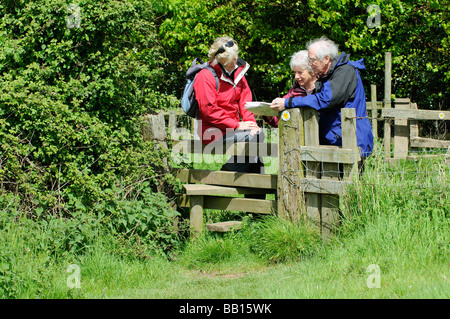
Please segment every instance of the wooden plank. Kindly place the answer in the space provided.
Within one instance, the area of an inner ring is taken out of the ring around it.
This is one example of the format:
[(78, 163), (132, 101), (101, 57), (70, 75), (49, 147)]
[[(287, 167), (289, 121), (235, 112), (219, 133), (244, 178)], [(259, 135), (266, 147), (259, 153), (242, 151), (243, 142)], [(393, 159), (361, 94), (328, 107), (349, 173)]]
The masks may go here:
[(244, 187), (273, 189), (277, 189), (277, 175), (249, 173), (245, 173), (222, 171), (199, 170), (191, 169), (174, 169), (173, 172), (174, 176), (179, 179), (182, 183), (197, 184), (201, 184), (220, 185), (227, 186)]
[(416, 109), (418, 110), (410, 109), (406, 110), (398, 109), (382, 109), (382, 117), (387, 118), (403, 119), (403, 120), (407, 119), (424, 120), (450, 120), (450, 111), (425, 110)]
[(190, 221), (191, 237), (194, 237), (198, 235), (198, 233), (202, 231), (203, 225), (203, 213), (204, 197), (202, 196), (190, 196), (190, 200), (189, 204), (190, 210)]
[(141, 132), (144, 140), (157, 140), (166, 143), (167, 133), (166, 135), (164, 117), (162, 113), (154, 115), (152, 114), (148, 114), (142, 117), (141, 128)]
[(249, 188), (235, 187), (218, 186), (214, 185), (196, 184), (184, 184), (183, 187), (185, 190), (187, 195), (229, 195), (252, 194), (261, 194), (274, 193), (274, 189)]
[(199, 140), (194, 140), (190, 139), (188, 140), (172, 140), (172, 151), (174, 152), (186, 154), (191, 153), (197, 154), (218, 155), (225, 155), (229, 156), (240, 155), (258, 156), (265, 157), (278, 157), (278, 145), (273, 143), (254, 143), (242, 142), (226, 144), (222, 143), (213, 143), (206, 145)]
[[(320, 162), (316, 160), (319, 158), (323, 158), (323, 154), (312, 155), (312, 147), (319, 147), (319, 115), (317, 111), (313, 109), (305, 109), (304, 114), (305, 144), (306, 145), (301, 147), (302, 151), (311, 153), (301, 154), (302, 160), (304, 161), (305, 171), (305, 175), (307, 179), (316, 180), (320, 179), (321, 174), (320, 171)], [(305, 200), (306, 212), (310, 220), (320, 227), (321, 213), (321, 201), (320, 194), (315, 192), (305, 192)], [(304, 183), (303, 189), (310, 187), (312, 183)], [(325, 150), (321, 147), (322, 152)], [(311, 156), (304, 156), (309, 155)]]
[(408, 104), (408, 106), (411, 102), (409, 98), (395, 98), (393, 101), (394, 104)]
[[(161, 112), (157, 114), (147, 114), (141, 118), (141, 133), (144, 140), (149, 141), (159, 141), (155, 146), (156, 149), (162, 148), (164, 149), (168, 149), (167, 142), (167, 136), (165, 128), (165, 123), (164, 116)], [(166, 174), (169, 170), (169, 163), (168, 158), (164, 158), (163, 162)]]
[[(327, 195), (323, 194), (321, 197), (321, 233), (324, 238), (330, 238), (339, 224), (339, 195)], [(356, 131), (356, 112), (354, 108), (345, 108), (341, 110), (342, 142), (342, 146), (353, 150), (354, 154), (354, 158), (356, 158), (360, 155), (360, 151), (357, 146)], [(342, 174), (340, 164), (330, 163), (323, 163), (322, 166), (323, 170), (321, 176), (321, 183), (335, 183), (342, 186), (345, 183), (340, 180)], [(356, 173), (358, 160), (353, 163), (344, 166), (344, 178), (349, 179), (352, 173)]]
[(304, 178), (299, 181), (299, 186), (302, 191), (306, 193), (326, 194), (331, 195), (337, 195), (342, 194), (345, 188), (350, 182), (342, 181), (338, 180), (338, 166), (332, 163), (324, 163), (321, 165), (325, 165), (323, 173), (332, 174), (337, 173), (336, 178), (330, 179), (326, 179), (308, 178)]
[(342, 148), (349, 149), (352, 155), (351, 158), (352, 162), (344, 163), (344, 178), (348, 179), (354, 173), (358, 173), (358, 163), (361, 158), (361, 151), (357, 145), (356, 126), (356, 110), (353, 108), (345, 108), (341, 110), (342, 142)]
[[(321, 233), (324, 238), (328, 238), (331, 237), (335, 229), (338, 225), (339, 211), (339, 195), (325, 195), (324, 193), (321, 197)], [(337, 183), (337, 185), (342, 185), (339, 179), (339, 168), (338, 164), (330, 163), (322, 163), (323, 170), (320, 182), (325, 183), (325, 182), (332, 183)]]
[[(419, 130), (418, 121), (414, 119), (410, 119), (409, 121), (410, 131), (410, 137), (418, 137), (419, 135)], [(411, 103), (411, 109), (415, 110), (419, 109), (417, 107), (417, 103)]]
[[(382, 111), (383, 112), (391, 108), (391, 98), (392, 64), (392, 57), (391, 52), (385, 52), (385, 75), (384, 98), (384, 105)], [(387, 161), (391, 156), (391, 126), (390, 119), (385, 118), (384, 125), (384, 133), (383, 142), (385, 158)]]
[(375, 103), (373, 107), (372, 105), (372, 101), (366, 101), (366, 108), (369, 109), (379, 110), (383, 108), (383, 102), (381, 101), (375, 101)]
[(302, 161), (311, 162), (328, 162), (335, 163), (352, 164), (360, 160), (360, 154), (355, 153), (353, 149), (345, 148), (341, 148), (334, 146), (300, 146), (300, 157)]
[(413, 137), (410, 141), (412, 147), (434, 148), (446, 148), (450, 146), (450, 140), (439, 140), (428, 138), (417, 137)]
[[(204, 196), (203, 209), (213, 209), (234, 211), (255, 213), (268, 214), (272, 214), (276, 212), (277, 208), (277, 202), (272, 200), (253, 199), (245, 198), (226, 197), (214, 196)], [(190, 207), (191, 197), (183, 194), (178, 197), (178, 206), (183, 207)]]
[[(396, 117), (395, 116), (394, 125), (394, 158), (405, 159), (409, 152), (409, 133), (408, 120)], [(395, 110), (407, 110), (407, 112), (411, 112), (410, 106), (409, 99), (403, 99), (401, 103), (397, 103), (398, 99), (396, 99), (394, 103), (395, 107)]]
[(283, 218), (288, 218), (292, 220), (298, 220), (304, 210), (304, 196), (299, 186), (300, 180), (304, 175), (299, 151), (304, 142), (303, 114), (299, 108), (287, 109), (281, 114), (279, 122), (279, 158), (278, 181), (278, 215)]
[(375, 139), (378, 138), (378, 110), (383, 106), (379, 107), (377, 105), (377, 94), (376, 85), (371, 85), (371, 99), (370, 106), (371, 114), (372, 120), (371, 118), (372, 133)]
[(171, 139), (176, 133), (177, 125), (176, 114), (173, 110), (169, 112), (168, 119), (168, 131), (170, 135)]
[(210, 231), (222, 232), (226, 232), (234, 230), (238, 230), (241, 229), (243, 223), (240, 221), (226, 221), (224, 222), (214, 223), (206, 225), (206, 229)]

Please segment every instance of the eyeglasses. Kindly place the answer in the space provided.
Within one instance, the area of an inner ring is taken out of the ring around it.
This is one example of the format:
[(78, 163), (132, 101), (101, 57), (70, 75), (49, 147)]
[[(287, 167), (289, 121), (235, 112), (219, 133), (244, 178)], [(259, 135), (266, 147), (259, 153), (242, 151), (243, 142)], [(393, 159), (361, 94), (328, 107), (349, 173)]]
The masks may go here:
[(315, 63), (315, 62), (320, 59), (316, 58), (312, 58), (308, 57), (308, 63), (311, 64)]
[(230, 48), (233, 47), (236, 42), (233, 40), (231, 40), (229, 41), (220, 47), (215, 54), (214, 57), (218, 55), (216, 54), (220, 54), (226, 51), (225, 46)]

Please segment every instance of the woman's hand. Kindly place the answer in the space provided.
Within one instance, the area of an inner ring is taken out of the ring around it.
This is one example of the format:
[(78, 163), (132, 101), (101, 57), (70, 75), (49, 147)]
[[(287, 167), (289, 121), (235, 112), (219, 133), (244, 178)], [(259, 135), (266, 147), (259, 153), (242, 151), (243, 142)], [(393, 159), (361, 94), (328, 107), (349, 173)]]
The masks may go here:
[(272, 109), (279, 112), (285, 110), (285, 99), (281, 98), (277, 98), (273, 100), (270, 106)]
[(258, 126), (256, 122), (250, 121), (244, 121), (239, 123), (239, 130), (250, 130), (250, 135), (252, 136), (256, 134), (260, 131), (260, 127)]

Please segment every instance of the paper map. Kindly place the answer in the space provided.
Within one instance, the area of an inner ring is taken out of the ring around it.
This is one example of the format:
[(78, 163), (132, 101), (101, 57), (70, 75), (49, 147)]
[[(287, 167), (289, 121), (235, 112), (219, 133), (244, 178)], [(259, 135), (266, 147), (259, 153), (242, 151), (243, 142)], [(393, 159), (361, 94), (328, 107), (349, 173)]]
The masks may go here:
[(271, 103), (263, 102), (246, 102), (245, 106), (247, 110), (248, 110), (254, 114), (257, 115), (273, 116), (277, 116), (279, 112), (274, 110), (270, 108)]

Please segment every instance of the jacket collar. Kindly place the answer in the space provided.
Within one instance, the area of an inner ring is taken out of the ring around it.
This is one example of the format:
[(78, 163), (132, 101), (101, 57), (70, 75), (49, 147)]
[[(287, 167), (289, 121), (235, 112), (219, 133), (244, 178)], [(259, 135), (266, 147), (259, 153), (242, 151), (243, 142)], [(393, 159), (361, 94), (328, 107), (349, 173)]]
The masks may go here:
[(238, 58), (237, 61), (237, 67), (230, 75), (224, 70), (222, 65), (219, 64), (219, 63), (213, 66), (221, 80), (222, 80), (229, 83), (235, 87), (241, 80), (244, 76), (250, 67), (250, 66), (247, 62), (240, 58)]
[(343, 53), (339, 55), (336, 59), (333, 60), (327, 72), (322, 78), (328, 78), (333, 73), (336, 68), (342, 65), (347, 63), (349, 60), (349, 55), (347, 55), (344, 51)]

